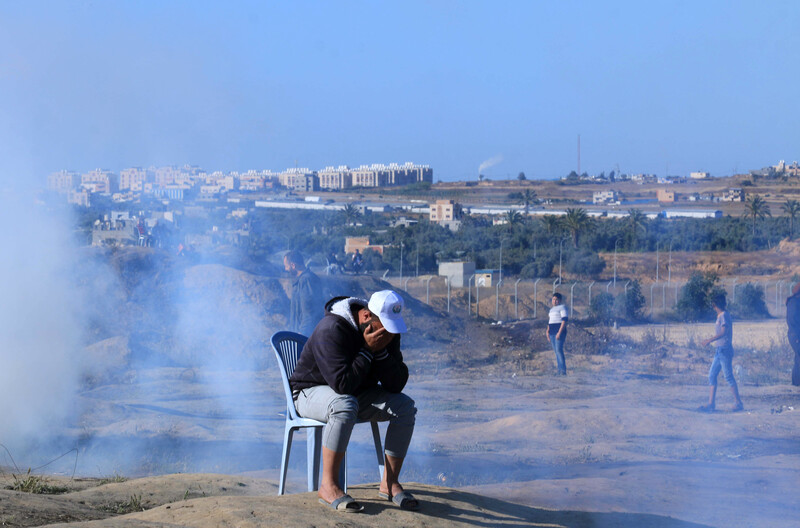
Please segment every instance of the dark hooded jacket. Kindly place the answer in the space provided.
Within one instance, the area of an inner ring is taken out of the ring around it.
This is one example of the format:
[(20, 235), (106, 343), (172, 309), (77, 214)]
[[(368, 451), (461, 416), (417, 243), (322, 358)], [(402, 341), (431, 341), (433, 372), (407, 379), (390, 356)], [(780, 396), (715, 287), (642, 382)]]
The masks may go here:
[(366, 307), (368, 302), (358, 298), (336, 297), (326, 303), (324, 317), (316, 327), (302, 350), (298, 363), (290, 379), (292, 391), (298, 391), (312, 386), (327, 385), (340, 394), (357, 395), (366, 390), (380, 385), (385, 390), (395, 393), (401, 392), (408, 380), (408, 368), (404, 363), (400, 348), (400, 335), (396, 335), (386, 349), (373, 353), (367, 349), (363, 336), (352, 313), (352, 307)]

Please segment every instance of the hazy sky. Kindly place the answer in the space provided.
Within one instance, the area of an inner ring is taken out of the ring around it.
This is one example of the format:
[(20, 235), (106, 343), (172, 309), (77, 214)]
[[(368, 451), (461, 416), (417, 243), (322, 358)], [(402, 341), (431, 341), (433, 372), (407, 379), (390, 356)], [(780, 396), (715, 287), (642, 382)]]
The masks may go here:
[(432, 165), (435, 180), (477, 179), (479, 165), (491, 158), (503, 160), (482, 172), (489, 178), (515, 177), (522, 170), (531, 178), (557, 178), (577, 168), (577, 136), (581, 137), (581, 170), (685, 174), (696, 169), (722, 175), (800, 158), (800, 2), (792, 1), (545, 1), (264, 2), (0, 0), (0, 177), (39, 181), (52, 171), (191, 163), (212, 170), (282, 169), (296, 165), (321, 170), (325, 165), (412, 162)]

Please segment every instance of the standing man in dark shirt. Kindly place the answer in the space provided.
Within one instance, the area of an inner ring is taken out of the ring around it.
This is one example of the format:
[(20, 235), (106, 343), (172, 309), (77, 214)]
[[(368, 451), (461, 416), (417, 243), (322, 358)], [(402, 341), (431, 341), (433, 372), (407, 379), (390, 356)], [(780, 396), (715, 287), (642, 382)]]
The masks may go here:
[(292, 283), (292, 291), (289, 318), (289, 329), (306, 336), (310, 336), (314, 328), (323, 315), (323, 300), (321, 294), (321, 286), (320, 279), (305, 266), (302, 254), (298, 251), (288, 251), (284, 257), (284, 268), (294, 279)]
[(408, 370), (400, 350), (400, 335), (408, 330), (402, 317), (404, 301), (395, 291), (385, 290), (374, 293), (368, 302), (357, 298), (337, 297), (327, 302), (325, 317), (317, 326), (304, 347), (290, 381), (297, 411), (301, 416), (325, 422), (322, 437), (322, 478), (318, 494), (321, 502), (341, 512), (359, 512), (364, 508), (342, 490), (338, 481), (339, 470), (356, 421), (389, 421), (384, 444), (385, 468), (378, 495), (403, 509), (416, 510), (420, 504), (410, 493), (404, 490), (398, 479), (414, 429), (416, 410), (414, 401), (402, 392), (408, 379)]
[(792, 384), (796, 386), (800, 386), (800, 283), (794, 285), (791, 296), (787, 298), (786, 305), (786, 316), (788, 328), (788, 340), (794, 352), (794, 364), (792, 372)]

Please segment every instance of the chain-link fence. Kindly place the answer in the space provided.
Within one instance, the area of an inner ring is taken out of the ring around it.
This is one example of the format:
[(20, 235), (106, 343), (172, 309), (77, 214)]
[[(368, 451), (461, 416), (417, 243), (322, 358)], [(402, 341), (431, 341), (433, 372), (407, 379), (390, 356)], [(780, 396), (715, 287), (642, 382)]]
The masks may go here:
[[(395, 288), (404, 290), (416, 298), (438, 309), (463, 316), (470, 315), (505, 321), (545, 317), (551, 305), (550, 300), (553, 293), (560, 292), (573, 318), (588, 318), (592, 298), (605, 292), (615, 298), (626, 294), (631, 285), (631, 280), (585, 281), (559, 283), (558, 278), (529, 280), (511, 278), (497, 281), (490, 285), (480, 282), (476, 283), (475, 276), (468, 278), (469, 286), (455, 287), (444, 276), (427, 275), (418, 277), (386, 278)], [(778, 317), (785, 316), (785, 301), (795, 282), (789, 279), (757, 281), (740, 281), (736, 279), (726, 279), (720, 284), (726, 291), (729, 303), (735, 303), (737, 295), (746, 284), (751, 284), (762, 290), (765, 304), (771, 316)], [(644, 299), (643, 313), (654, 318), (666, 316), (676, 310), (681, 290), (686, 281), (640, 281), (640, 289)]]

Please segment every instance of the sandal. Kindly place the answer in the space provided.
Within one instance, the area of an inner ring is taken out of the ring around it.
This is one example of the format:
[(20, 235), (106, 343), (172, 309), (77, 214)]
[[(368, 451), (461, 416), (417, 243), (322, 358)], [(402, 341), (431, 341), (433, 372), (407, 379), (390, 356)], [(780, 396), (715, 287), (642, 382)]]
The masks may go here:
[(391, 501), (404, 510), (413, 511), (417, 511), (419, 508), (419, 501), (409, 492), (405, 491), (393, 496), (387, 493), (378, 491), (378, 496), (382, 499)]
[(339, 512), (350, 513), (356, 513), (364, 511), (364, 506), (355, 501), (349, 494), (346, 494), (329, 503), (321, 498), (318, 499), (320, 503)]

